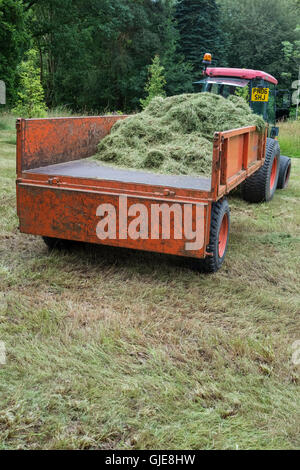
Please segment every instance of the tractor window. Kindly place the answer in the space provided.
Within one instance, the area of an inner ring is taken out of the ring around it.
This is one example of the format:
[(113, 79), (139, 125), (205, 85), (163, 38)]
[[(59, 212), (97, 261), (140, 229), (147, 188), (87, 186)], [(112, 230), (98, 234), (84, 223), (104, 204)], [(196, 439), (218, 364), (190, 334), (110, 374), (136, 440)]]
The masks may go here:
[(252, 88), (269, 88), (269, 97), (268, 101), (250, 101), (250, 105), (254, 113), (262, 116), (267, 123), (271, 124), (275, 124), (276, 120), (275, 93), (275, 85), (265, 81), (257, 83), (254, 81), (252, 84)]
[(242, 90), (248, 88), (249, 81), (242, 79), (234, 79), (226, 77), (216, 77), (212, 78), (209, 78), (192, 83), (197, 93), (202, 92), (209, 92), (220, 95), (226, 98), (232, 95), (239, 94), (236, 90), (240, 90), (242, 97), (243, 95)]
[(276, 122), (276, 116), (275, 99), (276, 101), (275, 92), (275, 87), (273, 84), (269, 84), (270, 92), (269, 97), (269, 101), (267, 107), (267, 121), (270, 123), (275, 124)]
[(261, 116), (265, 119), (266, 119), (265, 113), (266, 103), (262, 102), (255, 102), (251, 101), (251, 107), (254, 113)]
[(194, 89), (196, 93), (202, 93), (206, 91), (207, 83), (204, 81), (199, 81), (201, 82), (197, 82), (193, 83)]
[(236, 91), (239, 87), (234, 86), (225, 84), (212, 84), (210, 90), (211, 92), (222, 96), (226, 98), (227, 98), (231, 95), (235, 95)]

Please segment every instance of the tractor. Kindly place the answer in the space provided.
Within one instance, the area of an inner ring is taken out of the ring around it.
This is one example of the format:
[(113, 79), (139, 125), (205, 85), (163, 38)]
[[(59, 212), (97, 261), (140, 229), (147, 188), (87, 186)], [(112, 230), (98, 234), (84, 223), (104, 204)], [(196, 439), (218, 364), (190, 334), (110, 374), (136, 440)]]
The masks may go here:
[[(209, 92), (218, 94), (226, 98), (232, 95), (238, 95), (244, 97), (248, 102), (253, 112), (263, 117), (269, 126), (268, 136), (266, 144), (266, 156), (264, 166), (244, 182), (242, 188), (244, 198), (250, 202), (270, 201), (274, 195), (276, 189), (285, 189), (288, 185), (291, 169), (291, 159), (280, 154), (280, 149), (278, 141), (279, 129), (276, 125), (276, 99), (280, 91), (277, 88), (278, 80), (271, 75), (262, 71), (248, 69), (217, 67), (211, 67), (212, 59), (211, 54), (205, 53), (203, 60), (203, 78), (193, 84), (196, 92)], [(288, 108), (289, 99), (285, 96), (285, 107)]]

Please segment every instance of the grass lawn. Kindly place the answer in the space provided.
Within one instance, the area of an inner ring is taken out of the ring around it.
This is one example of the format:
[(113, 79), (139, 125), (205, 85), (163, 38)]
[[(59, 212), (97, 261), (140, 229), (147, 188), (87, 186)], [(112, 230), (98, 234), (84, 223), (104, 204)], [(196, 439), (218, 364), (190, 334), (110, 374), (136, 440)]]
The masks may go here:
[(19, 234), (15, 206), (15, 137), (13, 120), (0, 119), (0, 340), (6, 343), (7, 364), (0, 366), (0, 449), (64, 449), (68, 448), (133, 449), (295, 449), (300, 447), (300, 412), (299, 367), (292, 364), (292, 344), (300, 338), (300, 228), (300, 160), (294, 159), (289, 189), (277, 192), (272, 203), (258, 205), (245, 204), (236, 194), (229, 199), (232, 212), (232, 228), (227, 259), (221, 271), (215, 275), (200, 274), (186, 262), (164, 256), (104, 247), (78, 246), (70, 252), (49, 252), (40, 238)]
[(280, 129), (279, 140), (280, 145), (282, 154), (291, 157), (300, 157), (300, 121), (290, 121), (284, 122), (279, 125)]

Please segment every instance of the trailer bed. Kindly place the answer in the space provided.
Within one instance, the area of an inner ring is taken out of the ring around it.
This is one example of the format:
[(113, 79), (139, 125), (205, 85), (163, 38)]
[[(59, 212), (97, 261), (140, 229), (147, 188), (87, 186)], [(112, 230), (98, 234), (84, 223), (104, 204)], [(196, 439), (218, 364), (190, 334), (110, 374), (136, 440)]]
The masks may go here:
[(165, 175), (135, 170), (130, 170), (107, 166), (92, 160), (81, 159), (79, 160), (41, 167), (25, 171), (28, 174), (36, 174), (52, 176), (64, 176), (76, 178), (81, 178), (102, 180), (111, 181), (119, 181), (125, 183), (131, 183), (158, 186), (166, 186), (174, 188), (191, 189), (203, 191), (211, 191), (211, 178), (207, 178), (198, 176), (174, 175)]

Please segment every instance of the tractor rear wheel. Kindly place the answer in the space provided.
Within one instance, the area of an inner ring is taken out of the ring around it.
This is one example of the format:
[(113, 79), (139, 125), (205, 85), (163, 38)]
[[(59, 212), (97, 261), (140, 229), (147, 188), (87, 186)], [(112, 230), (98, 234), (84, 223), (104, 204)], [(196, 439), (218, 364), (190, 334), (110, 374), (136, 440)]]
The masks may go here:
[(277, 185), (279, 173), (280, 161), (280, 148), (278, 143), (275, 139), (268, 138), (267, 140), (265, 162), (261, 168), (251, 176), (245, 180), (242, 187), (243, 197), (246, 201), (254, 203), (267, 202), (273, 198)]
[(226, 254), (228, 243), (230, 228), (230, 208), (227, 199), (224, 199), (212, 204), (209, 247), (208, 245), (207, 251), (211, 254), (204, 261), (204, 270), (209, 273), (214, 273), (220, 268), (224, 261)]
[(280, 155), (280, 164), (278, 181), (277, 185), (277, 189), (283, 189), (287, 188), (289, 181), (291, 169), (291, 159), (288, 157)]

